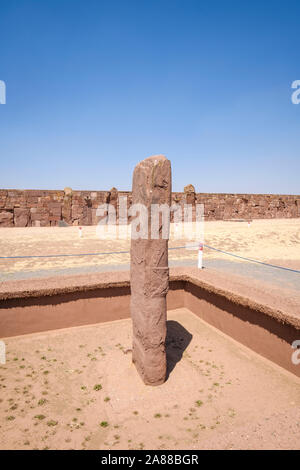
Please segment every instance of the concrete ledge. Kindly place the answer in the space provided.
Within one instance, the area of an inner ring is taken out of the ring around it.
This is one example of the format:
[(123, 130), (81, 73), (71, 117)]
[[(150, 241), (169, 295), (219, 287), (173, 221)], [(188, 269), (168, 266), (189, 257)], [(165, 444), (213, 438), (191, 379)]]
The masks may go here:
[[(300, 330), (300, 294), (287, 289), (279, 289), (266, 284), (238, 276), (230, 275), (211, 269), (198, 270), (197, 268), (170, 268), (170, 279), (171, 287), (174, 282), (191, 283), (208, 291), (222, 296), (234, 303), (252, 308), (264, 314), (275, 318), (281, 322), (290, 324)], [(48, 297), (76, 292), (86, 292), (96, 290), (113, 289), (125, 287), (130, 288), (130, 277), (128, 271), (114, 271), (87, 275), (61, 276), (38, 280), (38, 279), (15, 281), (11, 281), (0, 284), (0, 309), (4, 306), (6, 301), (10, 299), (19, 299), (20, 302), (26, 298)]]
[[(175, 268), (170, 270), (170, 289), (168, 295), (168, 310), (185, 307), (207, 322), (258, 353), (300, 377), (300, 367), (293, 364), (290, 358), (294, 350), (290, 347), (293, 341), (300, 338), (300, 295), (292, 291), (274, 288), (242, 277), (230, 276), (211, 270), (199, 270), (195, 268)], [(59, 277), (40, 280), (8, 282), (0, 286), (0, 338), (6, 337), (122, 319), (130, 317), (130, 287), (129, 272), (121, 272), (117, 272), (78, 276)]]

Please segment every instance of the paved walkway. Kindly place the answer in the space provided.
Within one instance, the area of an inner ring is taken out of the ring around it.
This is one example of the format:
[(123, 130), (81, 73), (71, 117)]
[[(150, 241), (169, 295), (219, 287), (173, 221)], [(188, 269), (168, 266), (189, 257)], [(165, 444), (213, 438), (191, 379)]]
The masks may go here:
[[(292, 289), (300, 292), (300, 274), (275, 268), (248, 262), (239, 262), (221, 259), (204, 260), (204, 269), (209, 269), (211, 268), (240, 276), (251, 278), (284, 288)], [(97, 266), (85, 266), (63, 269), (50, 269), (31, 271), (27, 271), (11, 273), (0, 273), (0, 282), (4, 282), (10, 280), (16, 280), (51, 277), (59, 275), (69, 275), (111, 271), (129, 270), (129, 264), (122, 264), (114, 265), (100, 264)], [(185, 260), (177, 261), (169, 260), (170, 267), (181, 266), (197, 266), (197, 259), (193, 260)]]

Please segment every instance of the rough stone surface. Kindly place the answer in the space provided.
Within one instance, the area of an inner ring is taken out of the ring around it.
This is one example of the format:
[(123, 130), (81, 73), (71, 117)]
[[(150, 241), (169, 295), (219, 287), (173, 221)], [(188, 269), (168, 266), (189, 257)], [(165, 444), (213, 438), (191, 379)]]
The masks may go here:
[(13, 226), (13, 213), (8, 211), (4, 211), (0, 213), (0, 226), (7, 227)]
[[(41, 190), (0, 190), (0, 227), (50, 226), (57, 225), (62, 221), (72, 225), (96, 225), (99, 221), (96, 212), (98, 205), (105, 203), (110, 203), (115, 207), (118, 220), (118, 203), (121, 197), (126, 196), (128, 209), (132, 202), (132, 192), (118, 191), (115, 187), (108, 191), (74, 191), (70, 188), (61, 191)], [(193, 216), (195, 216), (195, 204), (204, 204), (204, 212), (205, 220), (252, 219), (295, 218), (300, 217), (300, 195), (244, 194), (196, 193), (192, 185), (187, 185), (184, 192), (177, 192), (172, 194), (172, 202), (182, 205), (187, 203), (193, 206)]]
[(17, 227), (24, 227), (28, 226), (30, 218), (30, 210), (26, 208), (16, 208), (15, 206), (14, 211), (14, 225)]
[(196, 195), (194, 186), (190, 184), (184, 187), (185, 201), (188, 204), (195, 204), (196, 199)]
[[(131, 295), (131, 313), (133, 324), (133, 348), (132, 359), (144, 383), (148, 385), (159, 385), (165, 381), (167, 368), (165, 347), (166, 331), (166, 297), (169, 285), (168, 252), (168, 239), (151, 240), (151, 213), (148, 209), (148, 239), (131, 240), (131, 269), (130, 273)], [(149, 210), (152, 204), (171, 204), (171, 168), (170, 161), (160, 155), (147, 158), (136, 166), (133, 177), (132, 204), (144, 204)], [(161, 236), (161, 223), (160, 225), (160, 238)]]

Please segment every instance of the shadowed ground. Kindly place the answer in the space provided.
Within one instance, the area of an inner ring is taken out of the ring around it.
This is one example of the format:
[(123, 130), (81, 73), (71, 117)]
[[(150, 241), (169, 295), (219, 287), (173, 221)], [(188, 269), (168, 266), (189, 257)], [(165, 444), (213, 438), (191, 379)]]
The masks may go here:
[(125, 320), (6, 339), (8, 363), (0, 368), (0, 448), (5, 449), (172, 449), (298, 449), (300, 422), (300, 383), (298, 379), (208, 325), (185, 308), (168, 312), (168, 339), (169, 379), (162, 385), (154, 388), (144, 385), (131, 361), (131, 320)]
[(169, 320), (167, 323), (166, 349), (167, 357), (167, 379), (172, 371), (176, 365), (182, 358), (184, 352), (188, 346), (192, 339), (192, 335), (179, 323), (173, 320)]

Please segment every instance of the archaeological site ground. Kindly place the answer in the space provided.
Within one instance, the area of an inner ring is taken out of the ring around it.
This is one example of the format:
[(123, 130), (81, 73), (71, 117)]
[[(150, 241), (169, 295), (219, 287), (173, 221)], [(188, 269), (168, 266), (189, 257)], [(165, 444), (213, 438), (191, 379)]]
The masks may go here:
[[(203, 251), (203, 269), (198, 269), (198, 242), (195, 249), (188, 236), (178, 238), (176, 222), (171, 219), (169, 240), (115, 239), (109, 231), (103, 240), (97, 236), (96, 209), (100, 203), (112, 204), (119, 219), (119, 198), (125, 194), (114, 190), (107, 192), (73, 192), (70, 188), (62, 192), (2, 191), (1, 230), (0, 336), (5, 348), (5, 361), (0, 366), (0, 449), (135, 449), (299, 449), (300, 403), (300, 368), (297, 349), (300, 332), (300, 239), (299, 196), (198, 195), (190, 184), (182, 194), (172, 193), (169, 161), (157, 155), (138, 164), (133, 179), (133, 192), (127, 195), (128, 209), (133, 203), (191, 204), (193, 217), (189, 231), (195, 222), (197, 203), (204, 203), (205, 237)], [(134, 218), (121, 228), (128, 234)]]
[[(225, 466), (241, 456), (243, 467), (266, 450), (300, 451), (300, 109), (299, 36), (300, 1), (108, 0), (0, 0), (0, 448), (1, 464), (19, 468), (46, 465), (79, 466), (93, 470), (114, 464), (135, 470), (145, 465), (211, 465), (217, 456)], [(284, 451), (284, 468), (288, 467), (287, 458), (297, 453)]]

